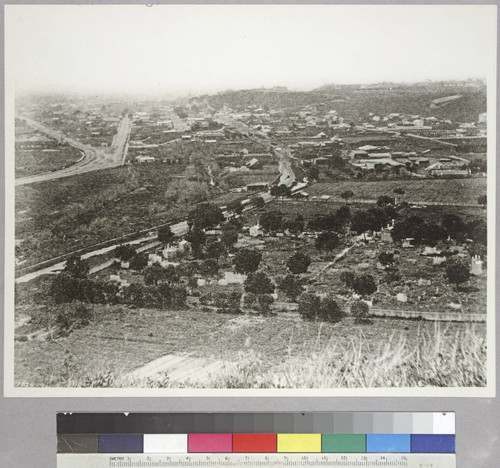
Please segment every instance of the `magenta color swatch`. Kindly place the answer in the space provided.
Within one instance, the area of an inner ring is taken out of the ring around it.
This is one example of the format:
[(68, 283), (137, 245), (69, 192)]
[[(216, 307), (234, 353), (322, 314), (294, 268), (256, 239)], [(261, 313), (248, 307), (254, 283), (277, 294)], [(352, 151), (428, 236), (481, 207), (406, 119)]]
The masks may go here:
[(188, 434), (188, 452), (193, 453), (228, 453), (232, 452), (232, 434)]

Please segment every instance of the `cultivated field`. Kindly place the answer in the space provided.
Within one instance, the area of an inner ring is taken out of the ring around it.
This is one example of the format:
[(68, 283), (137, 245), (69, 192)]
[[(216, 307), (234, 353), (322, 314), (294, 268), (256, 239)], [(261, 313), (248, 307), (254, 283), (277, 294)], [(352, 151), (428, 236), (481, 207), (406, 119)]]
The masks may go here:
[(394, 189), (400, 187), (405, 190), (404, 200), (408, 202), (431, 202), (447, 204), (476, 203), (479, 196), (485, 194), (487, 182), (485, 178), (481, 178), (402, 180), (373, 181), (371, 182), (343, 181), (328, 183), (316, 183), (306, 189), (310, 196), (328, 195), (334, 197), (340, 197), (341, 193), (347, 190), (352, 190), (354, 194), (353, 200), (360, 199), (376, 199), (381, 195), (389, 195), (394, 197)]

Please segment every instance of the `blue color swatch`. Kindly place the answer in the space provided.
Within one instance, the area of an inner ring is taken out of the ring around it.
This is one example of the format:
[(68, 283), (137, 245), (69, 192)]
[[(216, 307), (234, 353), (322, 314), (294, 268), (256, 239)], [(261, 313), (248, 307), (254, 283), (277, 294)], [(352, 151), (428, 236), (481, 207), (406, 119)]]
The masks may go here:
[(410, 453), (411, 445), (411, 441), (410, 434), (367, 434), (366, 445), (367, 453)]
[(411, 436), (411, 449), (412, 453), (455, 453), (455, 435), (427, 435), (415, 434)]
[(105, 435), (99, 435), (98, 447), (99, 453), (143, 453), (143, 434), (107, 434)]

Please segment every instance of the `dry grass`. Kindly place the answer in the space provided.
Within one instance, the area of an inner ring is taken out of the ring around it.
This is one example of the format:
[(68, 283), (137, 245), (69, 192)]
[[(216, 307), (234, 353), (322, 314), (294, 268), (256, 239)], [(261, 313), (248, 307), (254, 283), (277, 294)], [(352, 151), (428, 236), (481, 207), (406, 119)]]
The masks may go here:
[(238, 367), (238, 371), (216, 383), (223, 388), (365, 388), (388, 387), (480, 387), (486, 385), (486, 341), (484, 336), (474, 324), (457, 331), (450, 326), (444, 327), (437, 323), (432, 331), (418, 331), (417, 346), (410, 346), (405, 336), (400, 333), (393, 333), (388, 340), (373, 344), (362, 332), (346, 344), (339, 344), (333, 335), (325, 347), (319, 345), (315, 351), (297, 356), (289, 355), (280, 372), (260, 374), (258, 362), (244, 362)]
[[(387, 338), (381, 339), (379, 323), (387, 326), (389, 322), (376, 319), (365, 325), (355, 325), (351, 319), (346, 319), (337, 325), (317, 323), (314, 327), (316, 337), (310, 336), (307, 344), (302, 340), (300, 328), (296, 328), (281, 345), (281, 360), (270, 367), (268, 359), (262, 347), (251, 346), (242, 348), (233, 354), (234, 367), (222, 373), (218, 378), (203, 386), (209, 388), (318, 388), (437, 387), (480, 387), (486, 385), (486, 339), (484, 326), (472, 324), (462, 326), (422, 323), (399, 320), (404, 324), (414, 323), (413, 336), (396, 327), (390, 327), (394, 332), (387, 333)], [(63, 367), (45, 376), (44, 385), (60, 387), (122, 387), (167, 388), (200, 387), (200, 384), (172, 382), (167, 374), (139, 381), (131, 381), (123, 377), (125, 370), (118, 365), (112, 355), (106, 353), (97, 361), (87, 360), (76, 363), (80, 359), (67, 348), (60, 358)], [(231, 334), (239, 334), (237, 328), (248, 326), (247, 321), (232, 327)], [(341, 338), (347, 329), (353, 330), (348, 339)], [(19, 380), (17, 384), (23, 386), (37, 385)], [(255, 320), (250, 320), (252, 326), (256, 325)]]

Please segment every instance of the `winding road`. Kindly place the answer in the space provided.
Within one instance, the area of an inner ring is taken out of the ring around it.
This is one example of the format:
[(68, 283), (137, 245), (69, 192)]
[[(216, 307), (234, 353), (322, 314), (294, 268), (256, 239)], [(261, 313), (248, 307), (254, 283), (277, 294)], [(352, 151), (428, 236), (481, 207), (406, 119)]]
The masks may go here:
[(80, 150), (84, 153), (84, 157), (74, 164), (65, 168), (56, 171), (15, 179), (15, 185), (18, 186), (66, 177), (92, 171), (119, 166), (124, 163), (123, 158), (128, 141), (132, 125), (130, 120), (127, 115), (121, 120), (119, 125), (111, 147), (105, 148), (96, 148), (82, 143), (75, 139), (65, 135), (61, 132), (51, 128), (35, 120), (22, 116), (18, 116), (33, 128), (57, 140), (64, 141), (68, 144)]

